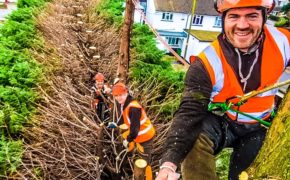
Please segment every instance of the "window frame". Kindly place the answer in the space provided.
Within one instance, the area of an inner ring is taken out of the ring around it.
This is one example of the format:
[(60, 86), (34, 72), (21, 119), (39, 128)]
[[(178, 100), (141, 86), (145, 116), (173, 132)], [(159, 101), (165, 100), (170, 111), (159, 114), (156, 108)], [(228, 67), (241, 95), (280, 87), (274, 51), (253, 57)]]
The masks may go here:
[(162, 15), (161, 20), (164, 21), (173, 21), (173, 13), (169, 12), (163, 12)]
[(179, 46), (179, 42), (181, 41), (180, 38), (172, 36), (165, 36), (166, 42), (167, 40), (168, 45), (176, 47)]
[(203, 20), (204, 16), (202, 15), (194, 15), (192, 20), (191, 25), (198, 26), (202, 26), (203, 24)]
[(215, 19), (214, 26), (212, 27), (217, 27), (221, 28), (222, 26), (222, 18), (220, 16), (216, 16)]

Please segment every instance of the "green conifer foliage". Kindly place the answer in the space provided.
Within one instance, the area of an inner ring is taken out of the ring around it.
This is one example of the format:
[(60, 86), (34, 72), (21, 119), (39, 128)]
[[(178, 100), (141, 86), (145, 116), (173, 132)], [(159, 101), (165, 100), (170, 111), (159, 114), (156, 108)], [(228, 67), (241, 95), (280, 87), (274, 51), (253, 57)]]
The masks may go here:
[(43, 6), (46, 1), (44, 0), (18, 0), (17, 5), (18, 9), (9, 15), (3, 26), (0, 27), (0, 133), (1, 137), (0, 142), (0, 177), (7, 177), (16, 170), (21, 161), (23, 149), (22, 148), (22, 142), (20, 139), (20, 132), (30, 120), (35, 111), (34, 105), (37, 99), (37, 94), (35, 88), (41, 77), (41, 67), (32, 57), (28, 49), (40, 43), (36, 33), (34, 17), (39, 12), (37, 8)]

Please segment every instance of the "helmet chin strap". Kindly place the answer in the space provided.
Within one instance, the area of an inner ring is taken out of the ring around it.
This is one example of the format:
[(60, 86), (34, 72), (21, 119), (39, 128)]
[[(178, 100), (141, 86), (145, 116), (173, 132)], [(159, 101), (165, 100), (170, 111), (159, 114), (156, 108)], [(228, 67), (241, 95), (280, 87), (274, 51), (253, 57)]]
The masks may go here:
[(262, 26), (263, 25), (266, 23), (267, 19), (267, 10), (268, 9), (264, 8), (262, 10), (263, 22)]

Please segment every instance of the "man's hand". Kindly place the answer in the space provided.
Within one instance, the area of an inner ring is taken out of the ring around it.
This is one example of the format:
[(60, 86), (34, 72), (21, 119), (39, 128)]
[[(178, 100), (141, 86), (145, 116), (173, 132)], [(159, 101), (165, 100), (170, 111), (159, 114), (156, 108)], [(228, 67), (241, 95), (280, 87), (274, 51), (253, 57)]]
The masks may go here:
[(96, 88), (95, 93), (98, 97), (101, 93), (102, 92), (98, 89), (97, 90)]
[(176, 165), (170, 162), (167, 162), (163, 163), (160, 167), (160, 168), (159, 172), (155, 180), (178, 180), (179, 176), (180, 175), (175, 172), (177, 168), (177, 166)]
[(91, 108), (93, 109), (97, 109), (98, 107), (97, 108), (99, 100), (98, 99), (94, 99), (91, 104)]
[(108, 87), (104, 87), (104, 93), (106, 94), (110, 94), (111, 93), (111, 89)]
[(129, 143), (126, 139), (124, 140), (123, 141), (123, 145), (127, 150)]

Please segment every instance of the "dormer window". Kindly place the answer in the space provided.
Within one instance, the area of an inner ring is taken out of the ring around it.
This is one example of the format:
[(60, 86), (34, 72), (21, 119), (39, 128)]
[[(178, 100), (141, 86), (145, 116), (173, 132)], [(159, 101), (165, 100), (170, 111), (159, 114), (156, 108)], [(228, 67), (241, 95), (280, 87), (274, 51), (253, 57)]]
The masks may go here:
[(166, 13), (162, 13), (162, 20), (165, 21), (172, 21), (173, 17), (173, 13), (165, 12)]
[(194, 15), (192, 23), (192, 25), (202, 25), (203, 20), (203, 16), (201, 15)]

